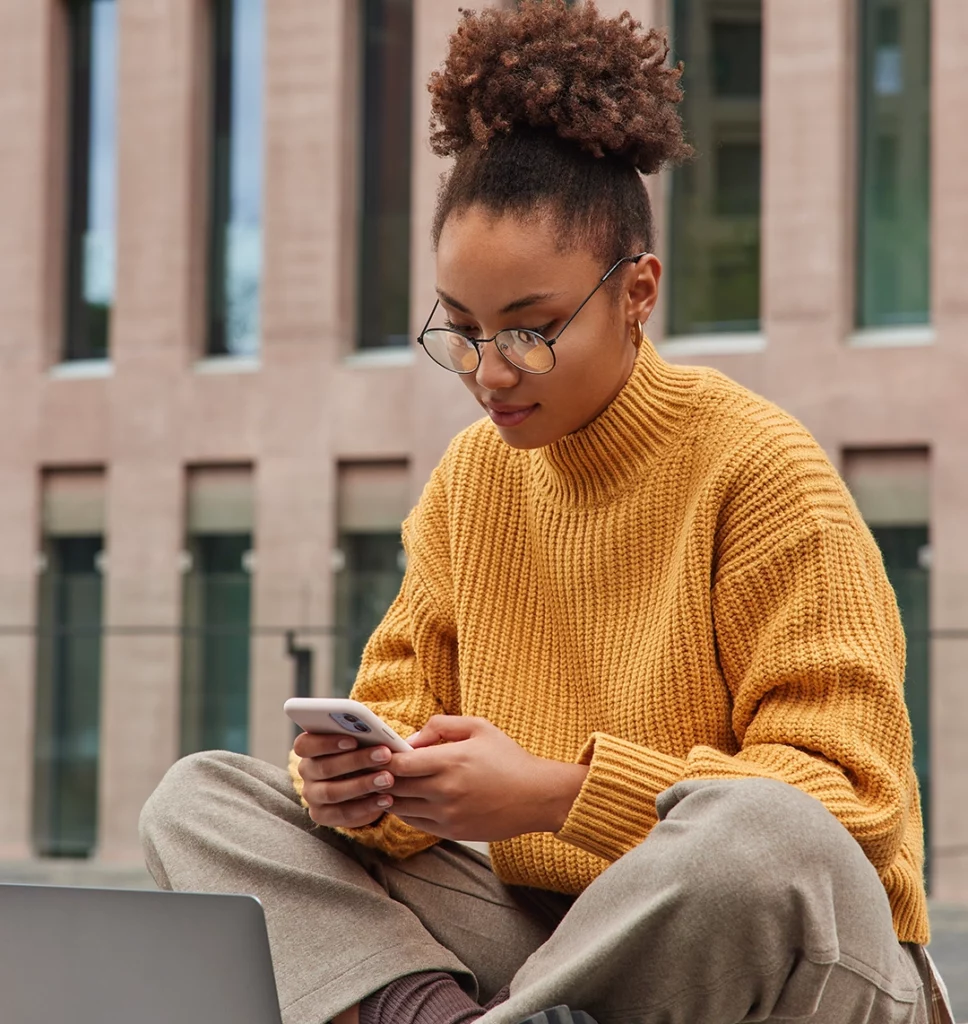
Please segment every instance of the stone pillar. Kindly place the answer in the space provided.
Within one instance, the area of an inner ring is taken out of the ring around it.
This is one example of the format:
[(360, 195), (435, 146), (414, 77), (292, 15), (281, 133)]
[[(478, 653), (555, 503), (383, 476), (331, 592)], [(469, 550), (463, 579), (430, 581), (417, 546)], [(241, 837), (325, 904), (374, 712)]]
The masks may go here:
[(5, 712), (0, 717), (0, 859), (24, 858), (30, 852), (33, 775), (35, 639), (30, 629), (37, 619), (36, 559), (39, 531), (39, 476), (35, 463), (39, 427), (41, 374), (50, 358), (47, 347), (56, 314), (48, 298), (59, 277), (57, 261), (51, 247), (56, 217), (49, 190), (51, 162), (63, 155), (55, 143), (52, 67), (59, 38), (52, 2), (23, 4), (13, 0), (0, 0), (0, 199), (0, 305), (4, 319), (0, 342), (0, 704)]
[[(331, 432), (337, 363), (352, 345), (352, 288), (357, 266), (345, 243), (356, 222), (352, 205), (346, 203), (348, 155), (355, 151), (357, 125), (352, 115), (355, 89), (351, 68), (355, 4), (343, 1), (317, 4), (266, 4), (266, 45), (264, 251), (260, 433), (256, 480), (256, 516), (253, 621), (263, 627), (329, 624), (333, 620), (330, 554), (334, 544), (334, 479)], [(293, 668), (280, 634), (255, 637), (252, 650), (251, 753), (268, 761), (284, 764), (294, 728), (282, 711), (283, 701), (292, 694)], [(315, 685), (324, 693), (331, 673), (329, 641), (305, 634), (297, 642), (315, 648)]]
[(968, 6), (958, 0), (935, 0), (932, 6), (932, 318), (935, 329), (935, 347), (943, 362), (933, 394), (923, 396), (937, 407), (938, 439), (932, 450), (932, 627), (939, 633), (932, 645), (932, 787), (933, 809), (933, 894), (940, 900), (968, 902), (968, 818), (965, 814), (965, 793), (968, 781), (968, 547), (964, 542), (968, 505), (968, 406), (965, 401), (965, 383), (968, 379), (968, 288), (968, 139), (963, 129), (968, 101)]
[[(761, 292), (762, 330), (769, 343), (760, 368), (763, 373), (773, 367), (776, 381), (802, 382), (811, 365), (832, 359), (852, 329), (854, 297), (853, 240), (855, 219), (852, 180), (855, 150), (853, 116), (857, 63), (854, 53), (853, 6), (840, 0), (822, 0), (809, 6), (763, 4), (763, 131)], [(836, 458), (830, 424), (810, 408), (830, 401), (825, 379), (821, 386), (791, 398), (830, 454)]]
[(102, 695), (99, 856), (106, 861), (140, 860), (136, 823), (142, 805), (177, 754), (179, 682), (181, 587), (178, 559), (183, 530), (183, 448), (179, 377), (198, 353), (204, 242), (198, 228), (204, 177), (200, 172), (200, 115), (207, 64), (201, 57), (202, 7), (192, 0), (160, 0), (151, 4), (119, 4), (118, 122), (119, 130), (117, 294), (110, 346), (116, 373), (112, 382), (105, 623), (126, 629), (174, 627), (169, 632), (110, 634), (105, 638)]

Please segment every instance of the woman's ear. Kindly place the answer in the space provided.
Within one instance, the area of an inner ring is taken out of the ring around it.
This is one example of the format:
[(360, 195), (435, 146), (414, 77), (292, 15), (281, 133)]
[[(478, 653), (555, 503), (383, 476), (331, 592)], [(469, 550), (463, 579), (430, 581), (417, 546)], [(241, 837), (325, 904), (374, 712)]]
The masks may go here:
[(626, 316), (628, 320), (644, 323), (648, 320), (657, 302), (662, 269), (661, 262), (654, 254), (646, 254), (633, 267), (633, 273), (628, 284)]

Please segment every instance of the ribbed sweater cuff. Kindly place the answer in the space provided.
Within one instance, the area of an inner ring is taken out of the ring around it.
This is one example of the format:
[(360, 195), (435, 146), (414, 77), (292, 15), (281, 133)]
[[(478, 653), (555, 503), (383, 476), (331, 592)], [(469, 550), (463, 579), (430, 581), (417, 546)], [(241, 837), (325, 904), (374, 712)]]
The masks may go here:
[(578, 759), (578, 763), (590, 765), (588, 775), (557, 838), (608, 861), (613, 862), (643, 841), (657, 821), (655, 802), (657, 795), (683, 777), (686, 765), (685, 761), (603, 733), (593, 733)]
[(376, 822), (370, 825), (357, 828), (336, 828), (335, 831), (366, 846), (379, 849), (396, 859), (405, 859), (433, 846), (439, 842), (439, 837), (426, 833), (407, 824), (393, 814), (387, 814)]

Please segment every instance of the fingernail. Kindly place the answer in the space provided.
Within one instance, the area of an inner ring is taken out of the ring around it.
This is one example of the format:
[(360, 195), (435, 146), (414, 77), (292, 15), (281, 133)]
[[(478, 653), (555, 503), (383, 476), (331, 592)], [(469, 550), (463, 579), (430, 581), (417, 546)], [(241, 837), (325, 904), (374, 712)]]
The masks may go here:
[(354, 739), (345, 738), (338, 741), (338, 748), (342, 750), (351, 750), (356, 748), (357, 743)]
[(386, 787), (390, 785), (392, 781), (390, 776), (385, 773), (378, 776), (374, 781), (374, 785), (378, 787)]
[(392, 797), (384, 796), (379, 798), (376, 802), (378, 807), (384, 808), (388, 807), (392, 805)]
[(371, 753), (371, 759), (375, 762), (384, 763), (390, 760), (390, 752), (385, 748), (378, 748)]

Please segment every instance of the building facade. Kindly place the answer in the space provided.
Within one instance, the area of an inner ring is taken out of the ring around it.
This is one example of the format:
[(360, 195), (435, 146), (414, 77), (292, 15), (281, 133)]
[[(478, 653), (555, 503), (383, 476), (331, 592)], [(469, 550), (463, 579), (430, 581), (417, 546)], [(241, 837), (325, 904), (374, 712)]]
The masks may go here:
[[(398, 526), (448, 441), (476, 412), (455, 379), (432, 364), (411, 342), (434, 302), (434, 262), (428, 239), (441, 161), (429, 152), (427, 76), (443, 60), (459, 0), (0, 0), (0, 675), (0, 860), (83, 856), (114, 864), (138, 863), (137, 812), (166, 769), (182, 753), (219, 745), (283, 764), (293, 731), (280, 706), (293, 692), (346, 692), (367, 633), (392, 598), (403, 571)], [(931, 886), (937, 898), (968, 901), (968, 820), (959, 803), (968, 771), (968, 390), (968, 6), (961, 0), (598, 0), (602, 9), (667, 27), (686, 68), (683, 114), (697, 160), (650, 181), (665, 269), (662, 300), (647, 330), (668, 360), (713, 365), (797, 415), (815, 434), (847, 480), (882, 548), (909, 634), (908, 698), (929, 822)]]

